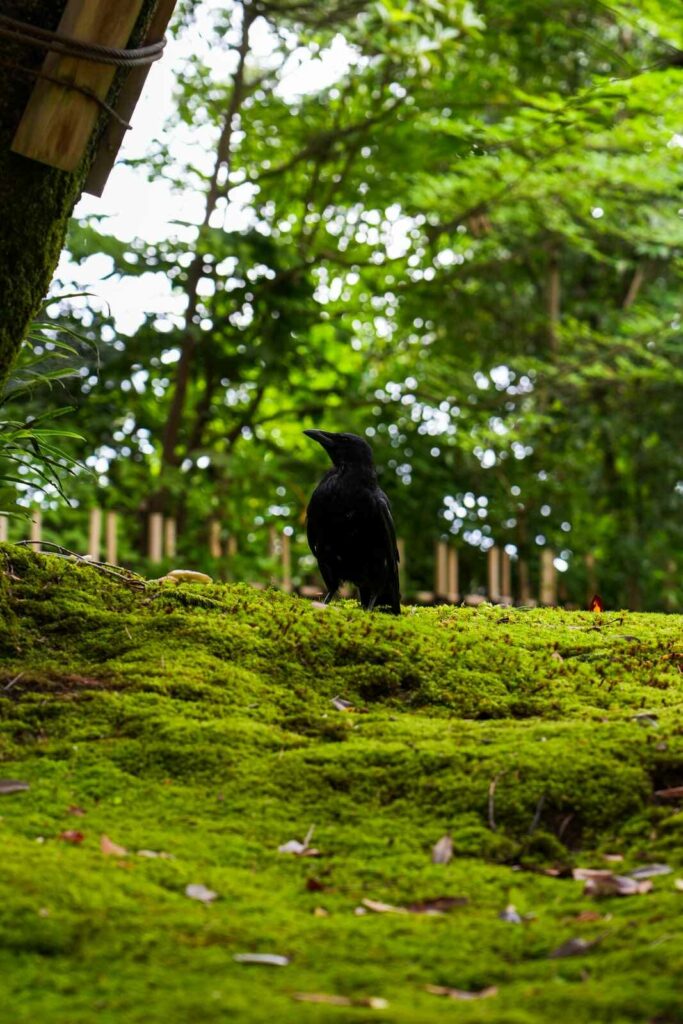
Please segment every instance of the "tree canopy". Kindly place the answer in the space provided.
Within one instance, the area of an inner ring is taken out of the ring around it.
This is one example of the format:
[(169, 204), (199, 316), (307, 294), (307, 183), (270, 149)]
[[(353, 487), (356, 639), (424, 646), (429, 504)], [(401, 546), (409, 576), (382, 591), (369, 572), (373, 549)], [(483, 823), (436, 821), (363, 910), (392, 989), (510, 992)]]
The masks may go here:
[[(663, 3), (584, 0), (570, 6), (538, 0), (407, 0), (304, 2), (181, 3), (174, 31), (185, 49), (177, 82), (174, 117), (139, 167), (199, 209), (195, 221), (171, 224), (162, 240), (117, 238), (99, 218), (73, 222), (67, 249), (77, 264), (104, 253), (109, 274), (128, 282), (153, 273), (172, 287), (166, 309), (152, 303), (140, 327), (128, 336), (116, 327), (115, 311), (94, 300), (52, 304), (53, 326), (77, 330), (78, 376), (47, 399), (55, 407), (71, 406), (59, 422), (88, 440), (65, 439), (67, 451), (93, 467), (97, 481), (82, 473), (69, 486), (74, 498), (93, 501), (96, 487), (111, 507), (165, 511), (180, 517), (187, 552), (197, 550), (210, 514), (239, 539), (248, 571), (250, 544), (263, 524), (289, 525), (299, 538), (307, 496), (320, 468), (319, 455), (300, 433), (308, 426), (353, 430), (371, 440), (408, 552), (411, 587), (428, 583), (433, 540), (447, 536), (459, 546), (465, 570), (474, 579), (479, 552), (496, 543), (533, 568), (539, 548), (550, 545), (566, 570), (566, 597), (583, 602), (589, 553), (609, 603), (667, 609), (683, 601), (676, 566), (683, 555), (683, 490), (680, 303), (683, 239), (681, 89), (683, 82), (683, 16)], [(25, 468), (20, 488), (52, 502), (55, 495)], [(332, 84), (315, 87), (315, 74), (335, 57), (339, 67)], [(11, 399), (5, 403), (13, 419), (25, 417), (28, 398)], [(301, 90), (286, 87), (299, 63), (310, 80)], [(37, 389), (31, 402), (44, 411), (46, 395)], [(299, 578), (312, 568), (302, 557)]]

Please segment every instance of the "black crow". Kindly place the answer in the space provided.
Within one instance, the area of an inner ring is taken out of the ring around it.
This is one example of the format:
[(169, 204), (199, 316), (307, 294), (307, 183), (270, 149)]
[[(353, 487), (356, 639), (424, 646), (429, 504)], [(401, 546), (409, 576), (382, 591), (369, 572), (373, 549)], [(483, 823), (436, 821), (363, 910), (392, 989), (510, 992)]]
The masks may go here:
[(375, 606), (387, 608), (394, 614), (400, 614), (400, 598), (398, 574), (398, 553), (394, 526), (388, 499), (378, 485), (371, 447), (362, 437), (348, 433), (336, 433), (319, 430), (304, 430), (305, 434), (318, 442), (330, 456), (334, 466), (325, 475), (314, 491), (307, 509), (307, 534), (309, 545), (316, 558), (327, 589), (325, 604), (333, 598), (342, 582), (351, 582), (358, 588), (362, 606), (371, 611)]

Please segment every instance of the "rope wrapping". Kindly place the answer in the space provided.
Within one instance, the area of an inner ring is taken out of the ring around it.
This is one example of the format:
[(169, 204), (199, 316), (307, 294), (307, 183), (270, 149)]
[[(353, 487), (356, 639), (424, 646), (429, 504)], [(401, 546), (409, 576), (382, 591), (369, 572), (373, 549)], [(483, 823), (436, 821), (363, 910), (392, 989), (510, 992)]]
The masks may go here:
[(47, 30), (0, 14), (0, 38), (4, 38), (40, 49), (93, 62), (123, 67), (134, 67), (148, 65), (162, 58), (165, 43), (164, 39), (135, 49), (120, 49), (82, 41), (58, 32)]

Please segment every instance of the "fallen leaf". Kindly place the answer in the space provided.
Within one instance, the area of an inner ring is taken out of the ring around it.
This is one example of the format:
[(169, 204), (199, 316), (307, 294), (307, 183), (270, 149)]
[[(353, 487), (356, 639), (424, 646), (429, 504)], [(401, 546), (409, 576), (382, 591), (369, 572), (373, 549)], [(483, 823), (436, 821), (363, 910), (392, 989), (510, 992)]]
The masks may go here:
[(592, 940), (588, 940), (578, 937), (570, 939), (548, 954), (549, 958), (562, 958), (581, 955), (587, 952), (601, 942), (605, 936), (603, 935)]
[(436, 864), (446, 864), (453, 858), (453, 841), (450, 835), (446, 834), (438, 840), (432, 849), (432, 862)]
[(292, 998), (297, 1001), (302, 1002), (340, 1006), (352, 1006), (352, 1001), (349, 997), (322, 993), (293, 993)]
[(127, 849), (111, 840), (108, 836), (103, 834), (100, 838), (100, 849), (103, 854), (122, 857), (126, 856), (128, 853)]
[(204, 573), (197, 571), (176, 569), (171, 571), (155, 582), (192, 583), (197, 583), (204, 584), (212, 582), (212, 577)]
[(434, 899), (414, 902), (407, 905), (405, 909), (412, 913), (421, 914), (442, 914), (455, 907), (465, 906), (468, 902), (467, 897), (440, 897)]
[(501, 920), (511, 923), (519, 924), (523, 923), (523, 919), (519, 914), (514, 905), (510, 904), (498, 915)]
[(498, 994), (498, 988), (495, 986), (490, 986), (478, 991), (468, 991), (444, 986), (426, 985), (425, 990), (432, 994), (446, 997), (451, 999), (467, 1001), (493, 997)]
[(670, 874), (673, 870), (669, 865), (661, 863), (655, 863), (637, 868), (629, 872), (629, 876), (634, 879), (646, 879), (657, 876)]
[(390, 1003), (385, 999), (381, 997), (367, 997), (351, 998), (346, 996), (342, 996), (323, 993), (294, 993), (292, 996), (296, 1001), (339, 1006), (350, 1006), (365, 1007), (375, 1009), (387, 1009)]
[(208, 904), (212, 902), (218, 897), (217, 893), (209, 889), (202, 884), (188, 884), (185, 889), (185, 895), (192, 899)]
[(675, 880), (674, 885), (675, 889), (683, 892), (683, 879), (680, 878)]
[(233, 958), (236, 962), (248, 964), (259, 964), (273, 966), (286, 966), (291, 962), (288, 957), (276, 954), (262, 953), (242, 953), (240, 954), (234, 954)]
[(74, 844), (78, 844), (82, 843), (85, 837), (81, 831), (75, 830), (65, 830), (60, 833), (58, 837), (61, 840)]
[(622, 854), (603, 854), (603, 860), (604, 860), (610, 863), (616, 863), (623, 862), (624, 858)]
[(329, 917), (329, 912), (324, 907), (318, 906), (313, 909), (313, 916), (320, 918), (324, 918)]
[(362, 907), (376, 913), (391, 913), (404, 914), (408, 912), (405, 907), (395, 906), (379, 901), (364, 898), (362, 901)]
[(631, 716), (631, 720), (635, 721), (639, 724), (646, 727), (658, 728), (658, 714), (651, 712), (643, 712), (635, 715)]
[(603, 915), (596, 911), (592, 910), (583, 910), (573, 918), (574, 921), (582, 923), (595, 922), (603, 919)]
[(29, 784), (18, 780), (10, 779), (0, 779), (0, 795), (8, 795), (29, 790)]
[[(677, 786), (655, 791), (654, 795), (661, 799), (670, 799), (672, 800), (683, 799), (683, 786)], [(2, 792), (1, 787), (0, 792)]]
[(592, 599), (589, 606), (589, 611), (600, 613), (604, 611), (604, 603), (602, 599), (599, 594), (595, 594)]
[(68, 808), (68, 813), (73, 816), (82, 817), (86, 814), (85, 810), (78, 806), (74, 805), (70, 805)]
[(306, 879), (305, 887), (308, 891), (315, 892), (325, 891), (327, 887), (323, 882), (316, 878), (311, 876)]
[(278, 852), (292, 855), (314, 857), (320, 856), (320, 851), (316, 849), (309, 847), (304, 843), (297, 840), (291, 840), (278, 847)]
[(652, 888), (652, 883), (648, 881), (639, 881), (628, 876), (616, 875), (608, 870), (580, 869), (573, 870), (573, 879), (585, 881), (584, 895), (593, 896), (610, 896), (614, 895), (627, 896), (648, 893)]
[(136, 851), (137, 856), (152, 859), (156, 858), (170, 860), (175, 859), (173, 855), (164, 851), (156, 851), (144, 849)]
[(552, 660), (554, 660), (559, 663), (563, 663), (564, 659), (562, 655), (557, 651), (556, 650), (552, 652), (551, 656)]
[(339, 696), (335, 696), (331, 701), (331, 703), (335, 708), (340, 711), (349, 711), (353, 710), (353, 706), (352, 702), (345, 699)]

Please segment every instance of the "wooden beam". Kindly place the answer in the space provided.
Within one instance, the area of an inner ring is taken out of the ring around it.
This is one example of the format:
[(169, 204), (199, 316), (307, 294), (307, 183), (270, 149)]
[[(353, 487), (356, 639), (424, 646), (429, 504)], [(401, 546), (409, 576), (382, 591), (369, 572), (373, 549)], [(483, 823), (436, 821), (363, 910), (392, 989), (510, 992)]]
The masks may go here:
[(171, 517), (164, 519), (164, 541), (165, 553), (167, 558), (175, 558), (177, 547), (177, 523), (175, 518)]
[(447, 554), (447, 595), (450, 602), (456, 604), (459, 600), (459, 575), (458, 554), (454, 547), (449, 547)]
[(554, 564), (555, 552), (547, 547), (542, 549), (541, 554), (541, 572), (540, 595), (540, 604), (543, 606), (553, 606), (557, 605), (557, 571)]
[[(44, 79), (38, 79), (18, 127), (11, 147), (14, 152), (68, 172), (74, 172), (80, 164), (101, 111), (100, 104), (94, 99), (75, 89)], [(143, 0), (119, 0), (115, 3), (90, 0), (68, 0), (57, 31), (83, 42), (123, 49), (128, 42), (142, 8)], [(101, 100), (105, 100), (117, 71), (115, 66), (48, 52), (42, 67), (43, 74), (67, 82), (92, 93)]]
[(117, 564), (117, 512), (109, 511), (106, 515), (105, 535), (106, 557), (107, 562), (114, 565)]
[(282, 574), (282, 589), (287, 593), (291, 593), (293, 588), (291, 574), (291, 543), (289, 534), (283, 533), (281, 540)]
[[(85, 184), (84, 191), (95, 196), (101, 196), (117, 156), (126, 132), (124, 125), (110, 117), (101, 140)], [(145, 84), (151, 65), (147, 65), (131, 69), (123, 84), (115, 105), (116, 112), (125, 122), (130, 122)], [(160, 41), (164, 36), (177, 0), (159, 0), (146, 37), (144, 41), (145, 45)]]
[(89, 530), (88, 553), (89, 558), (95, 561), (99, 561), (100, 555), (101, 534), (102, 520), (102, 510), (98, 507), (94, 507), (90, 509), (89, 520)]
[(446, 543), (442, 541), (437, 541), (435, 548), (435, 598), (445, 599), (448, 591), (448, 547)]
[(163, 517), (161, 513), (154, 512), (149, 514), (148, 529), (148, 557), (150, 562), (154, 563), (158, 563), (162, 561), (163, 553)]
[(488, 580), (488, 598), (491, 603), (498, 603), (501, 597), (500, 574), (500, 550), (497, 546), (493, 546), (488, 551), (487, 558)]

